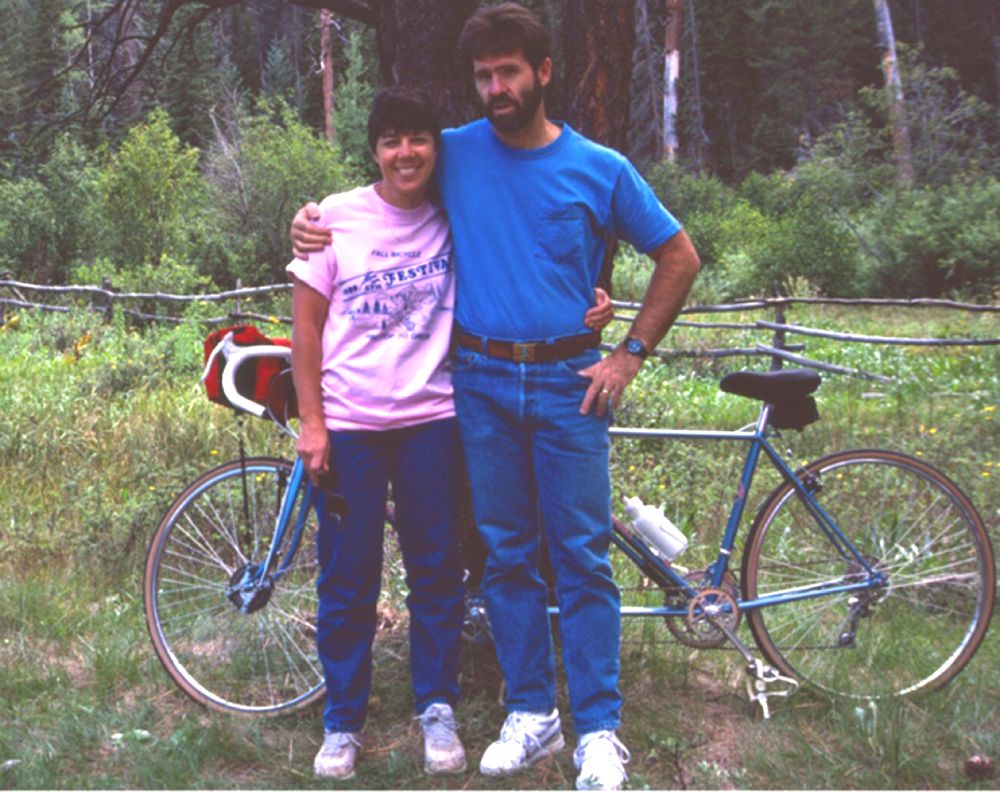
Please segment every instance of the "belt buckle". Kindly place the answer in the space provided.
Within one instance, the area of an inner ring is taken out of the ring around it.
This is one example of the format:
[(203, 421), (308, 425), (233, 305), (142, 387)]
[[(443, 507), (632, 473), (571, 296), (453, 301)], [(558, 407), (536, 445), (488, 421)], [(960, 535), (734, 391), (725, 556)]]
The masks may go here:
[(523, 343), (513, 342), (511, 346), (511, 358), (513, 362), (520, 363), (529, 363), (535, 361), (536, 350), (538, 345), (533, 343)]

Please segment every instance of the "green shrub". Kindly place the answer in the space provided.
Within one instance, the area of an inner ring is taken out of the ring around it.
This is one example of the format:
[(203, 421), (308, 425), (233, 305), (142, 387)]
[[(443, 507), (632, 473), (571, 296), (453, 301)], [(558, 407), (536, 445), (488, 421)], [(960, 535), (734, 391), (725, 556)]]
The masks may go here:
[(9, 269), (15, 277), (28, 281), (43, 283), (65, 283), (71, 264), (90, 253), (94, 237), (94, 207), (96, 200), (96, 171), (86, 150), (68, 135), (56, 140), (49, 160), (39, 168), (34, 177), (24, 177), (14, 180), (0, 180), (0, 269)]
[[(374, 180), (378, 177), (378, 170), (371, 154), (367, 136), (367, 120), (374, 89), (370, 79), (366, 72), (366, 34), (359, 30), (351, 30), (344, 55), (347, 60), (347, 65), (337, 92), (337, 99), (334, 114), (334, 125), (337, 145), (350, 168)], [(367, 63), (372, 63), (369, 56)]]
[(48, 161), (39, 169), (39, 176), (55, 209), (57, 228), (51, 251), (51, 262), (58, 271), (56, 277), (61, 281), (65, 280), (70, 267), (76, 262), (92, 257), (99, 230), (99, 221), (96, 215), (99, 210), (99, 172), (92, 153), (70, 134), (65, 134), (56, 141)]
[(826, 294), (850, 296), (864, 293), (868, 283), (859, 276), (859, 257), (855, 237), (819, 197), (812, 182), (800, 184), (798, 178), (783, 173), (750, 175), (736, 191), (712, 177), (687, 174), (674, 166), (660, 165), (650, 173), (651, 183), (672, 211), (675, 207), (700, 255), (703, 267), (699, 289), (718, 299), (740, 298), (755, 294), (770, 294), (776, 288), (786, 295), (805, 287)]
[(899, 191), (873, 208), (868, 231), (871, 238), (879, 241), (867, 263), (877, 279), (877, 293), (893, 296), (909, 297), (954, 294), (989, 299), (1000, 284), (1000, 180), (989, 178), (969, 184), (956, 184), (941, 188)]
[[(158, 263), (146, 262), (130, 266), (117, 266), (107, 259), (101, 258), (90, 264), (81, 264), (73, 269), (72, 278), (74, 283), (87, 285), (104, 286), (107, 280), (118, 292), (161, 293), (187, 295), (207, 294), (217, 290), (211, 278), (201, 273), (195, 264), (176, 260), (170, 256), (164, 255)], [(127, 309), (155, 316), (167, 316), (190, 315), (196, 304), (191, 302), (168, 303), (151, 299), (129, 300)]]
[(54, 273), (49, 270), (47, 261), (57, 229), (55, 212), (44, 185), (32, 178), (22, 178), (15, 180), (0, 180), (0, 269), (9, 269), (15, 277), (30, 281), (50, 281)]
[(142, 264), (158, 265), (165, 254), (187, 262), (194, 253), (189, 233), (189, 221), (203, 205), (201, 180), (198, 173), (198, 153), (196, 149), (184, 146), (170, 128), (170, 119), (164, 110), (153, 110), (146, 122), (131, 129), (117, 152), (110, 157), (100, 173), (99, 182), (101, 198), (100, 216), (104, 223), (98, 249), (98, 254), (107, 256), (116, 266), (130, 267)]
[(291, 256), (287, 230), (296, 210), (306, 202), (346, 188), (353, 183), (353, 177), (342, 161), (338, 150), (301, 122), (294, 110), (281, 100), (262, 102), (255, 111), (240, 118), (226, 130), (222, 129), (208, 156), (207, 173), (214, 205), (218, 207), (220, 226), (234, 252), (233, 277), (241, 277), (246, 285), (285, 281), (284, 267)]

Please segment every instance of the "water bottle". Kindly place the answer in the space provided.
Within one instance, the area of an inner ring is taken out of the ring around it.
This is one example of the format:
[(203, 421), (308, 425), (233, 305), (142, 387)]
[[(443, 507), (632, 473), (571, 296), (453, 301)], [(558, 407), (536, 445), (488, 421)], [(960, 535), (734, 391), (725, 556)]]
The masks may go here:
[(688, 542), (687, 537), (664, 515), (663, 508), (645, 504), (637, 497), (625, 498), (625, 512), (631, 520), (634, 530), (644, 539), (667, 561), (671, 561), (679, 555), (687, 548)]

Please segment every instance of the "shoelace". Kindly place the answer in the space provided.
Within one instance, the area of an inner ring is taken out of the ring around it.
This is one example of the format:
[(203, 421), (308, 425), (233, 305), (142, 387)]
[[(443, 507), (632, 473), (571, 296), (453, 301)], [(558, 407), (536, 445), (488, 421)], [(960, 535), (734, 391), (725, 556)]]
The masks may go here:
[[(575, 758), (582, 764), (583, 758), (587, 750), (593, 743), (606, 742), (611, 744), (602, 749), (608, 751), (614, 751), (621, 760), (623, 764), (627, 764), (630, 760), (630, 753), (628, 750), (613, 731), (599, 731), (587, 736), (575, 752)], [(594, 746), (599, 750), (603, 748)]]
[(528, 730), (528, 722), (534, 720), (528, 713), (513, 712), (508, 715), (502, 728), (500, 738), (500, 742), (516, 742), (529, 753), (542, 747), (541, 740)]
[(361, 747), (360, 741), (353, 734), (344, 732), (336, 732), (325, 735), (323, 749), (326, 750), (335, 751), (352, 743), (359, 748)]
[(432, 705), (420, 715), (414, 719), (421, 722), (425, 735), (435, 743), (446, 743), (451, 741), (453, 735), (457, 732), (459, 725), (452, 712)]

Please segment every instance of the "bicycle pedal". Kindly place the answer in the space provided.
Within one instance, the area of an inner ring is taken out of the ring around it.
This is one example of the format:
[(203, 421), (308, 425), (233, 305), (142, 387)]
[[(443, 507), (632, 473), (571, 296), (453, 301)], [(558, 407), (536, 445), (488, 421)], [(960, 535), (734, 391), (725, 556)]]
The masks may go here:
[[(747, 673), (754, 678), (746, 682), (748, 696), (751, 704), (756, 703), (760, 705), (764, 720), (770, 719), (770, 710), (768, 698), (772, 696), (784, 698), (789, 696), (799, 688), (799, 681), (782, 675), (776, 669), (756, 659), (746, 667)], [(786, 687), (772, 690), (768, 687), (777, 683), (786, 685)]]

